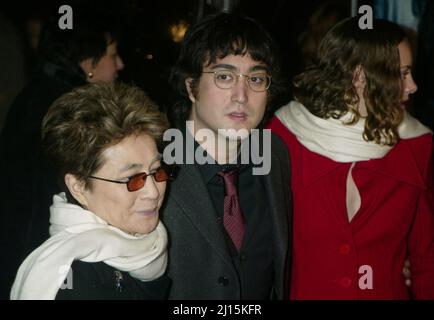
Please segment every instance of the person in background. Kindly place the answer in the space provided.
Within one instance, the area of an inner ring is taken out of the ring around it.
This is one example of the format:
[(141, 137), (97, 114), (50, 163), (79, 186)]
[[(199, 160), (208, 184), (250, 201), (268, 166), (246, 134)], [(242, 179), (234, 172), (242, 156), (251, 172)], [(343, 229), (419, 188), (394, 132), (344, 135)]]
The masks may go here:
[(23, 90), (17, 97), (10, 108), (0, 139), (0, 167), (3, 174), (3, 183), (0, 189), (0, 239), (0, 247), (5, 256), (5, 266), (3, 266), (0, 281), (0, 297), (5, 298), (9, 291), (17, 267), (24, 257), (48, 238), (47, 222), (49, 215), (48, 209), (53, 195), (59, 192), (51, 165), (40, 153), (40, 129), (42, 118), (55, 99), (76, 87), (95, 82), (114, 82), (124, 65), (117, 51), (117, 44), (119, 33), (117, 18), (101, 10), (92, 10), (84, 5), (74, 7), (74, 28), (70, 30), (61, 30), (58, 26), (58, 16), (57, 11), (52, 20), (48, 22), (42, 33), (39, 45), (41, 60), (40, 66)]
[[(433, 147), (432, 132), (407, 113), (405, 109), (410, 97), (418, 89), (412, 77), (413, 61), (409, 44), (404, 32), (399, 26), (387, 21), (374, 19), (374, 28), (362, 30), (358, 26), (358, 16), (341, 22), (328, 33), (320, 44), (317, 63), (294, 79), (295, 100), (278, 110), (268, 127), (285, 141), (290, 152), (292, 173), (292, 191), (294, 202), (294, 236), (291, 299), (434, 299), (434, 232)], [(402, 272), (407, 257), (411, 265), (411, 289), (406, 287)]]
[(318, 6), (309, 19), (307, 30), (300, 35), (298, 41), (301, 51), (300, 53), (305, 67), (313, 63), (315, 58), (318, 47), (325, 34), (337, 23), (350, 16), (350, 7), (341, 1), (325, 1)]
[(166, 116), (158, 111), (158, 107), (139, 89), (122, 84), (108, 84), (100, 83), (76, 89), (62, 96), (53, 103), (42, 122), (42, 146), (58, 173), (62, 192), (54, 196), (50, 211), (50, 238), (28, 256), (20, 267), (11, 291), (11, 299), (166, 299), (171, 280), (164, 273), (167, 262), (167, 233), (159, 218), (159, 210), (162, 204), (170, 173), (161, 161), (161, 155), (158, 149), (161, 144), (163, 132), (168, 126)]
[[(162, 220), (167, 227), (170, 240), (168, 274), (172, 281), (169, 299), (283, 299), (288, 297), (290, 258), (291, 220), (291, 199), (289, 185), (290, 174), (288, 153), (282, 141), (271, 135), (271, 142), (270, 171), (262, 175), (254, 175), (256, 165), (250, 157), (248, 163), (239, 163), (239, 152), (253, 129), (260, 127), (267, 106), (279, 91), (279, 66), (273, 41), (267, 32), (251, 19), (233, 14), (224, 13), (206, 17), (187, 31), (178, 60), (172, 71), (171, 82), (179, 96), (180, 102), (174, 105), (173, 111), (179, 129), (183, 132), (183, 146), (191, 140), (196, 154), (206, 154), (206, 162), (200, 165), (195, 158), (192, 164), (180, 163), (177, 178), (171, 186), (167, 203), (163, 209)], [(210, 133), (210, 139), (201, 137), (198, 132), (205, 129)], [(192, 121), (193, 126), (187, 126), (185, 120)], [(230, 141), (228, 148), (220, 147)], [(244, 135), (237, 135), (238, 131), (244, 131)], [(234, 129), (226, 132), (218, 129)]]
[(3, 127), (7, 112), (16, 95), (22, 90), (26, 81), (27, 73), (24, 44), (23, 38), (17, 28), (13, 24), (13, 23), (0, 13), (0, 70), (3, 70), (0, 74), (0, 132)]
[(416, 63), (416, 79), (418, 80), (419, 88), (415, 98), (415, 114), (423, 123), (431, 128), (431, 130), (434, 130), (434, 92), (433, 88), (434, 78), (434, 65), (432, 62), (434, 58), (434, 1), (429, 1), (425, 7), (425, 11), (422, 17), (419, 25), (418, 40), (418, 49)]

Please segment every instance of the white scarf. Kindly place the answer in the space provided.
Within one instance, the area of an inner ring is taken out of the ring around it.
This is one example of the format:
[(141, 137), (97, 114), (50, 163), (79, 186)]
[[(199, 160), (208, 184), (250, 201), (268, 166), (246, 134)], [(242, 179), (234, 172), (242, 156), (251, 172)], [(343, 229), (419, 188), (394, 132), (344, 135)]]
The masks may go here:
[[(289, 104), (284, 106), (277, 111), (276, 115), (279, 119), (297, 138), (301, 144), (311, 151), (324, 156), (337, 162), (355, 162), (382, 158), (393, 148), (388, 146), (380, 145), (372, 141), (368, 142), (363, 139), (363, 134), (365, 123), (365, 119), (360, 119), (355, 125), (342, 125), (353, 115), (347, 114), (340, 119), (323, 119), (316, 116), (311, 113), (300, 103), (292, 100)], [(431, 133), (431, 131), (410, 115), (404, 111), (404, 118), (398, 129), (399, 136), (403, 139), (408, 139), (417, 137), (427, 133)]]
[[(355, 125), (344, 125), (353, 115), (347, 114), (339, 119), (323, 119), (316, 116), (311, 113), (300, 103), (292, 100), (289, 104), (284, 106), (277, 111), (276, 115), (281, 122), (296, 136), (298, 141), (305, 147), (311, 151), (326, 157), (334, 161), (342, 163), (353, 163), (348, 172), (346, 184), (346, 204), (348, 219), (350, 222), (361, 206), (361, 196), (352, 176), (352, 170), (354, 166), (354, 162), (383, 158), (393, 147), (380, 145), (371, 141), (369, 142), (363, 139), (363, 134), (365, 123), (365, 119), (360, 119)], [(408, 139), (417, 137), (432, 132), (415, 119), (405, 112), (403, 121), (398, 128), (398, 133), (401, 139)]]
[(80, 260), (86, 262), (103, 262), (121, 271), (129, 272), (131, 276), (143, 281), (150, 281), (159, 277), (164, 273), (167, 263), (167, 233), (163, 225), (160, 221), (156, 229), (149, 234), (137, 236), (130, 235), (115, 227), (109, 225), (95, 214), (76, 205), (68, 203), (64, 193), (53, 196), (53, 204), (50, 208), (50, 238), (27, 257), (20, 267), (11, 291), (11, 299), (54, 299), (59, 289), (67, 276), (67, 271), (74, 260)]

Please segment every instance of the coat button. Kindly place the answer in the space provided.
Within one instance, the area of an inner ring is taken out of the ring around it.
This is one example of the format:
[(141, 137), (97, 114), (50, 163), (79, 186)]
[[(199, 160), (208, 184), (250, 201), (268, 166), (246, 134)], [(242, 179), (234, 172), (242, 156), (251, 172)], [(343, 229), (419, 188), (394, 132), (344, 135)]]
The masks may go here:
[(229, 283), (229, 279), (223, 276), (222, 276), (218, 278), (218, 284), (222, 286), (227, 286)]
[(349, 245), (347, 244), (342, 244), (339, 248), (339, 253), (343, 255), (348, 255), (351, 249)]
[(346, 288), (350, 287), (350, 286), (352, 282), (352, 280), (348, 277), (342, 277), (344, 278), (340, 279), (339, 283), (342, 287)]

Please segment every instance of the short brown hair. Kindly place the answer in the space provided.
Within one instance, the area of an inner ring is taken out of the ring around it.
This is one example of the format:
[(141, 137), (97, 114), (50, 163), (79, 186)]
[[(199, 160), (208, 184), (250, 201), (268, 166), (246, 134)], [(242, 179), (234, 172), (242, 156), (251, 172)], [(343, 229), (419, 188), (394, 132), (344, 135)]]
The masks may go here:
[(321, 42), (317, 55), (317, 63), (294, 79), (294, 96), (313, 114), (322, 118), (339, 118), (348, 112), (352, 112), (354, 116), (350, 124), (357, 122), (361, 116), (353, 106), (357, 104), (359, 100), (352, 82), (354, 72), (359, 65), (363, 68), (366, 78), (364, 97), (368, 113), (363, 136), (365, 140), (381, 144), (394, 145), (399, 139), (397, 128), (403, 118), (403, 111), (400, 107), (400, 62), (398, 44), (406, 38), (404, 30), (396, 24), (383, 20), (374, 19), (373, 29), (360, 29), (358, 23), (358, 16), (342, 21), (329, 31)]
[(98, 170), (104, 163), (101, 154), (106, 148), (119, 142), (130, 135), (145, 133), (154, 139), (160, 147), (164, 130), (168, 129), (168, 122), (166, 116), (158, 110), (157, 106), (147, 97), (145, 93), (136, 87), (120, 83), (116, 84), (97, 83), (83, 86), (63, 95), (52, 104), (42, 122), (42, 148), (58, 172), (62, 188), (67, 194), (68, 200), (72, 201), (70, 195), (63, 181), (65, 173), (69, 173), (74, 175), (79, 179), (85, 182), (86, 187), (91, 187), (88, 177)]

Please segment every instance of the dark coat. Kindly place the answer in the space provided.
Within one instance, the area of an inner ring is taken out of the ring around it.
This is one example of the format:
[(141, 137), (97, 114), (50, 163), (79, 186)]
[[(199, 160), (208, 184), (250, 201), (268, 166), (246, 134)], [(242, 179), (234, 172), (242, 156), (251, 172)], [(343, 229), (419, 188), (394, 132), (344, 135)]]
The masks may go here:
[(5, 125), (0, 137), (0, 167), (2, 174), (2, 182), (0, 186), (0, 247), (5, 263), (0, 274), (0, 298), (7, 298), (16, 272), (20, 264), (25, 257), (48, 238), (49, 212), (53, 194), (59, 192), (54, 173), (50, 166), (40, 153), (40, 128), (42, 120), (48, 109), (55, 99), (76, 87), (87, 83), (77, 70), (71, 70), (50, 64), (46, 64), (40, 71), (35, 73), (30, 81), (20, 94), (16, 98), (9, 111)]
[(71, 267), (72, 271), (72, 284), (65, 285), (65, 288), (59, 290), (56, 296), (56, 300), (163, 300), (167, 298), (168, 292), (170, 285), (170, 279), (164, 275), (152, 281), (147, 282), (143, 282), (132, 277), (126, 272), (119, 271), (103, 262), (92, 263), (88, 263), (80, 261), (74, 261)]
[[(181, 165), (176, 180), (169, 186), (167, 202), (162, 213), (162, 220), (168, 231), (170, 241), (168, 275), (173, 280), (169, 298), (174, 299), (240, 299), (241, 295), (238, 275), (232, 262), (229, 250), (221, 227), (216, 218), (216, 212), (206, 186), (196, 165)], [(274, 247), (270, 248), (274, 253), (274, 280), (273, 291), (270, 296), (281, 300), (288, 297), (290, 262), (291, 219), (290, 166), (288, 154), (285, 145), (276, 137), (272, 135), (272, 143), (271, 170), (268, 175), (262, 176), (271, 210), (271, 217), (274, 240)]]

